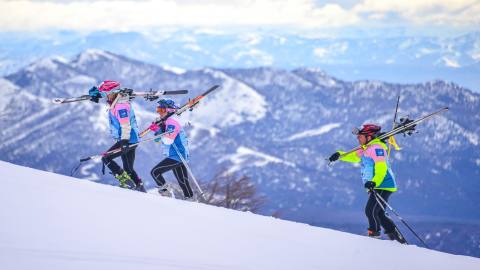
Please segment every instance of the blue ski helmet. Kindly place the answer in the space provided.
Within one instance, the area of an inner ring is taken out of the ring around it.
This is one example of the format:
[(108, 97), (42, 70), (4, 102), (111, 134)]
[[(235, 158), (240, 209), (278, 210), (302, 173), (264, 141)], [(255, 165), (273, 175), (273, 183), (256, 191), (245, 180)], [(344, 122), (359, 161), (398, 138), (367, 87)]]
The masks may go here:
[(157, 107), (171, 109), (178, 109), (178, 108), (175, 104), (175, 102), (171, 99), (161, 99), (156, 103), (158, 103)]

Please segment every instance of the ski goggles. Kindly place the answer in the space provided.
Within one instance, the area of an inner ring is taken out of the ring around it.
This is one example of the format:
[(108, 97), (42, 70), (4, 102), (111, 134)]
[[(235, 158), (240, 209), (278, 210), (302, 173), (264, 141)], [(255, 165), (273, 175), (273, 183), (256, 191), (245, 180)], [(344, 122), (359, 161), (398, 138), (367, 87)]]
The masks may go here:
[(171, 112), (175, 112), (177, 110), (173, 108), (161, 107), (162, 106), (157, 106), (156, 110), (158, 114), (159, 113)]
[(352, 130), (352, 134), (356, 135), (360, 135), (361, 133), (361, 129), (357, 127), (354, 127)]
[(120, 93), (121, 91), (122, 90), (118, 88), (113, 90), (106, 92), (108, 91), (99, 91), (99, 92), (102, 97), (102, 98), (106, 98), (108, 95), (113, 94)]

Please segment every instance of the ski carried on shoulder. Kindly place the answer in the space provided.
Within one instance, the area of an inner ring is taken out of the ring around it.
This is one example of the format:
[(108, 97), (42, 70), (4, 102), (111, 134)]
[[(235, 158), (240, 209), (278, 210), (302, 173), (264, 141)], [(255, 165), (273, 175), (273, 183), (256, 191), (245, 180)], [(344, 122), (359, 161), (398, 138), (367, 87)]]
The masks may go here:
[[(193, 108), (199, 104), (200, 100), (204, 98), (207, 95), (216, 89), (220, 87), (219, 85), (215, 85), (200, 95), (190, 100), (179, 108), (179, 109), (174, 112), (169, 112), (168, 114), (161, 118), (157, 118), (154, 122), (156, 124), (160, 124), (165, 121), (174, 114), (179, 116), (180, 115), (187, 110), (193, 110)], [(147, 128), (140, 133), (139, 136), (142, 137), (149, 133), (150, 129)]]
[[(189, 90), (168, 90), (156, 91), (152, 90), (143, 92), (139, 91), (135, 91), (131, 89), (125, 88), (120, 91), (119, 93), (126, 96), (127, 95), (132, 99), (136, 97), (142, 97), (150, 101), (157, 99), (161, 96), (166, 95), (172, 95), (187, 94)], [(51, 100), (55, 104), (63, 104), (82, 101), (90, 100), (92, 98), (88, 95), (83, 95), (78, 97), (60, 98), (55, 98)]]
[[(400, 123), (396, 125), (396, 127), (389, 131), (377, 137), (378, 139), (383, 140), (398, 134), (402, 133), (407, 135), (411, 135), (415, 132), (415, 127), (420, 123), (436, 115), (449, 110), (448, 106), (424, 116), (418, 119), (413, 120), (406, 118), (401, 118)], [(362, 146), (357, 146), (349, 151), (344, 153), (339, 156), (339, 159), (347, 155), (360, 149)]]

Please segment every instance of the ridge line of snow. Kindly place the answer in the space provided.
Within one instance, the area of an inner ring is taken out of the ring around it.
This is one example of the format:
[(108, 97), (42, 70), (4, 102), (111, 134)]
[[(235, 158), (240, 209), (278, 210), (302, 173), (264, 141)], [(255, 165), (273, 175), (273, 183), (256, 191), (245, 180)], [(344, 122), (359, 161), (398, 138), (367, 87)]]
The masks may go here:
[(339, 123), (329, 123), (318, 128), (314, 129), (307, 130), (293, 135), (286, 139), (286, 141), (291, 141), (301, 139), (306, 137), (310, 137), (317, 136), (327, 133), (336, 128), (340, 127), (342, 125)]

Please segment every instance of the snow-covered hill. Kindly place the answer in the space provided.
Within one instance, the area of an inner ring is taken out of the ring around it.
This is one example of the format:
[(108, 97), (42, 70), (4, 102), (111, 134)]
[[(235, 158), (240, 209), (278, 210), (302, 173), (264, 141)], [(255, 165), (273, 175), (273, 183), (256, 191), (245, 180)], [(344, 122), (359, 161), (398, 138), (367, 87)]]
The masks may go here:
[[(403, 151), (395, 153), (394, 168), (400, 189), (392, 198), (393, 205), (409, 220), (413, 220), (415, 225), (432, 221), (433, 217), (448, 221), (453, 220), (462, 226), (459, 230), (451, 226), (438, 227), (438, 221), (425, 226), (421, 236), (439, 235), (428, 240), (433, 247), (451, 252), (480, 256), (478, 246), (480, 242), (479, 228), (480, 181), (480, 139), (480, 95), (450, 82), (434, 81), (418, 84), (392, 84), (376, 81), (347, 82), (333, 77), (318, 69), (299, 69), (291, 71), (267, 68), (217, 70), (211, 68), (178, 72), (99, 50), (88, 50), (69, 61), (54, 59), (54, 64), (34, 63), (0, 81), (0, 88), (3, 92), (1, 105), (4, 112), (0, 126), (0, 135), (4, 138), (0, 145), (1, 160), (68, 175), (80, 158), (101, 152), (111, 145), (104, 105), (87, 102), (54, 106), (48, 100), (54, 96), (82, 95), (93, 85), (105, 79), (120, 80), (125, 87), (137, 89), (190, 89), (189, 97), (195, 96), (214, 84), (221, 84), (222, 88), (209, 95), (193, 113), (186, 112), (182, 121), (191, 123), (187, 128), (191, 144), (192, 168), (198, 179), (207, 181), (222, 169), (249, 176), (268, 199), (262, 213), (280, 212), (284, 218), (316, 224), (337, 221), (330, 227), (343, 228), (345, 218), (356, 212), (357, 229), (351, 230), (363, 234), (366, 227), (362, 214), (366, 194), (360, 184), (358, 168), (345, 164), (327, 165), (325, 158), (338, 149), (349, 149), (357, 144), (350, 129), (367, 121), (378, 123), (388, 128), (391, 124), (397, 94), (401, 93), (400, 115), (419, 116), (448, 105), (450, 111), (419, 126), (420, 133), (411, 138), (397, 137)], [(149, 173), (150, 169), (162, 159), (161, 149), (153, 144), (146, 144), (138, 149), (135, 167), (150, 188), (154, 185)], [(76, 176), (104, 183), (114, 183), (110, 175), (101, 175), (101, 164), (92, 162), (82, 166)], [(140, 128), (145, 128), (154, 117), (154, 104), (137, 100), (134, 105)], [(467, 221), (473, 221), (473, 227), (465, 227)], [(187, 97), (182, 96), (174, 98), (183, 102)], [(454, 243), (452, 238), (463, 239)]]
[(406, 246), (390, 241), (384, 241), (277, 219), (200, 204), (172, 199), (153, 194), (140, 193), (19, 166), (0, 161), (1, 186), (0, 193), (0, 268), (9, 270), (26, 269), (172, 269), (243, 269), (368, 269), (388, 265), (390, 269), (458, 269), (467, 270), (480, 268), (480, 259), (443, 253), (413, 246)]

